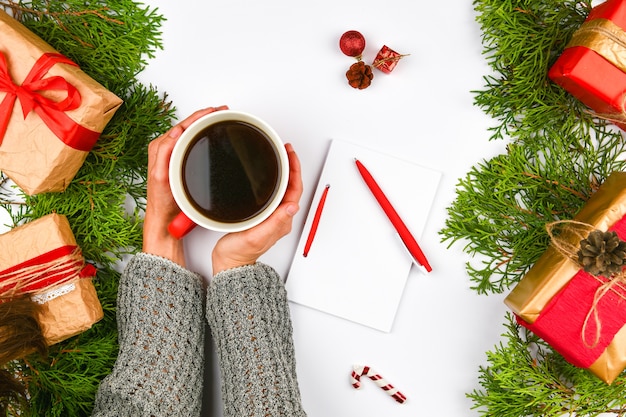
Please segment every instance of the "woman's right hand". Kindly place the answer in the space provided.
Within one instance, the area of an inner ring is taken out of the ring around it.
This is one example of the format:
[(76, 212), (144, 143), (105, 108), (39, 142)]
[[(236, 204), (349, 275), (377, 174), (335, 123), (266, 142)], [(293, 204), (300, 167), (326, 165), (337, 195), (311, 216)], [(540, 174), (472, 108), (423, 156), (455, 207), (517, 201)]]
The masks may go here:
[(291, 231), (293, 217), (299, 209), (299, 202), (303, 189), (300, 162), (291, 144), (285, 144), (289, 160), (290, 169), (288, 186), (282, 201), (278, 208), (262, 223), (248, 230), (227, 234), (218, 240), (213, 250), (212, 259), (213, 275), (228, 269), (253, 264), (279, 240)]

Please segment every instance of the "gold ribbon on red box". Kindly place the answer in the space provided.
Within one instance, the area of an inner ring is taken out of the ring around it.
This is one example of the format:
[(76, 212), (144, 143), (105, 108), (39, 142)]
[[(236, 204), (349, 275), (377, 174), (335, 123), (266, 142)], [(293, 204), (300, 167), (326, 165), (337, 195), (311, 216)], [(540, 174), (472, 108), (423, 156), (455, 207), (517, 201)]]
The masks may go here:
[[(57, 63), (78, 66), (67, 57), (57, 53), (44, 53), (37, 61), (21, 85), (16, 84), (11, 77), (5, 56), (0, 52), (0, 92), (7, 92), (0, 105), (0, 145), (5, 134), (15, 102), (19, 99), (24, 119), (33, 111), (37, 114), (54, 134), (67, 145), (75, 149), (87, 152), (92, 148), (98, 139), (99, 133), (86, 128), (72, 120), (65, 112), (79, 107), (81, 103), (81, 96), (77, 89), (62, 77), (58, 76), (44, 78), (49, 69)], [(66, 91), (67, 97), (57, 102), (46, 97), (41, 93), (53, 90)]]
[(626, 51), (626, 32), (620, 27), (610, 20), (603, 18), (598, 18), (584, 22), (581, 26), (573, 35), (566, 48), (581, 46), (592, 50), (626, 73), (626, 57), (624, 52)]

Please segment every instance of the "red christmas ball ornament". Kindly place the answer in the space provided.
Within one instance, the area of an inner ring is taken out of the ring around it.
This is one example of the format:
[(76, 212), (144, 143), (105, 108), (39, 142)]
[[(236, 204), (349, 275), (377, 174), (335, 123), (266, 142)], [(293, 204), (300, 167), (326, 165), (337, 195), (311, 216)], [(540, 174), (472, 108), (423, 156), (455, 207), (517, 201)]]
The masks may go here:
[(365, 39), (361, 33), (355, 30), (351, 30), (346, 32), (342, 35), (340, 39), (339, 44), (341, 50), (345, 55), (359, 59), (365, 47)]

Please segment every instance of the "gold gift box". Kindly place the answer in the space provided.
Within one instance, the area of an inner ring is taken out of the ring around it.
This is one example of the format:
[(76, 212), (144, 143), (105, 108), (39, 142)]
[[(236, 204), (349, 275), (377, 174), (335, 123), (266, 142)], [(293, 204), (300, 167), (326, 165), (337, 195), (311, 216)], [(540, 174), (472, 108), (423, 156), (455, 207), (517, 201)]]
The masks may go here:
[[(550, 300), (566, 285), (580, 269), (577, 264), (563, 255), (550, 245), (528, 272), (513, 289), (505, 299), (505, 303), (515, 314), (528, 323), (534, 323)], [(613, 172), (587, 202), (573, 220), (591, 225), (595, 229), (606, 231), (626, 214), (626, 172)], [(588, 369), (605, 382), (610, 383), (617, 377), (626, 366), (626, 325), (614, 337), (612, 341), (603, 353)], [(578, 246), (580, 242), (568, 242)]]
[[(580, 269), (578, 265), (567, 258), (550, 245), (528, 272), (519, 282), (505, 299), (506, 305), (515, 313), (527, 322), (533, 323), (547, 304), (557, 292), (561, 290)], [(626, 214), (626, 172), (613, 172), (586, 203), (573, 220), (587, 224), (596, 229), (606, 231)], [(576, 246), (580, 242), (570, 242)]]

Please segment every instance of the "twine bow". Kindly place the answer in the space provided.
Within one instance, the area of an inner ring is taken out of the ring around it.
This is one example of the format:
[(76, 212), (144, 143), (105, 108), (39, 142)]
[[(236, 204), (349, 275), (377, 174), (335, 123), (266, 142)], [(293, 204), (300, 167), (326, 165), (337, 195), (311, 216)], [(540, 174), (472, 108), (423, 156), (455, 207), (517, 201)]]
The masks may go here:
[[(69, 117), (65, 112), (76, 109), (81, 106), (81, 96), (77, 88), (60, 76), (54, 76), (43, 78), (53, 65), (59, 63), (77, 66), (72, 60), (58, 53), (44, 53), (37, 61), (21, 85), (15, 83), (10, 74), (5, 56), (0, 52), (0, 92), (7, 93), (0, 104), (0, 146), (5, 135), (15, 102), (19, 99), (24, 119), (33, 111), (39, 116), (50, 130), (60, 139), (69, 146), (78, 150), (89, 151), (95, 143), (99, 134), (81, 126)], [(48, 91), (60, 91), (66, 93), (66, 97), (58, 101), (45, 97), (42, 93)]]
[[(598, 305), (600, 301), (608, 292), (612, 290), (619, 296), (626, 299), (623, 295), (617, 292), (616, 289), (626, 290), (626, 273), (623, 269), (619, 272), (604, 277), (606, 280), (592, 274), (588, 274), (600, 282), (602, 284), (596, 289), (591, 306), (585, 317), (581, 331), (582, 340), (586, 347), (593, 348), (599, 343), (601, 336), (601, 322), (598, 311)], [(577, 254), (580, 248), (580, 242), (588, 237), (590, 233), (597, 229), (591, 225), (573, 220), (562, 220), (549, 223), (545, 226), (551, 241), (552, 246), (564, 256), (582, 267)], [(595, 326), (595, 333), (593, 342), (589, 344), (587, 333), (587, 328), (592, 319)], [(557, 236), (555, 228), (562, 227)], [(575, 245), (573, 242), (579, 242)]]
[(62, 285), (79, 278), (95, 276), (95, 266), (85, 263), (80, 247), (71, 245), (61, 247), (0, 272), (0, 300), (13, 298), (19, 294), (29, 294), (45, 292), (56, 286)]

